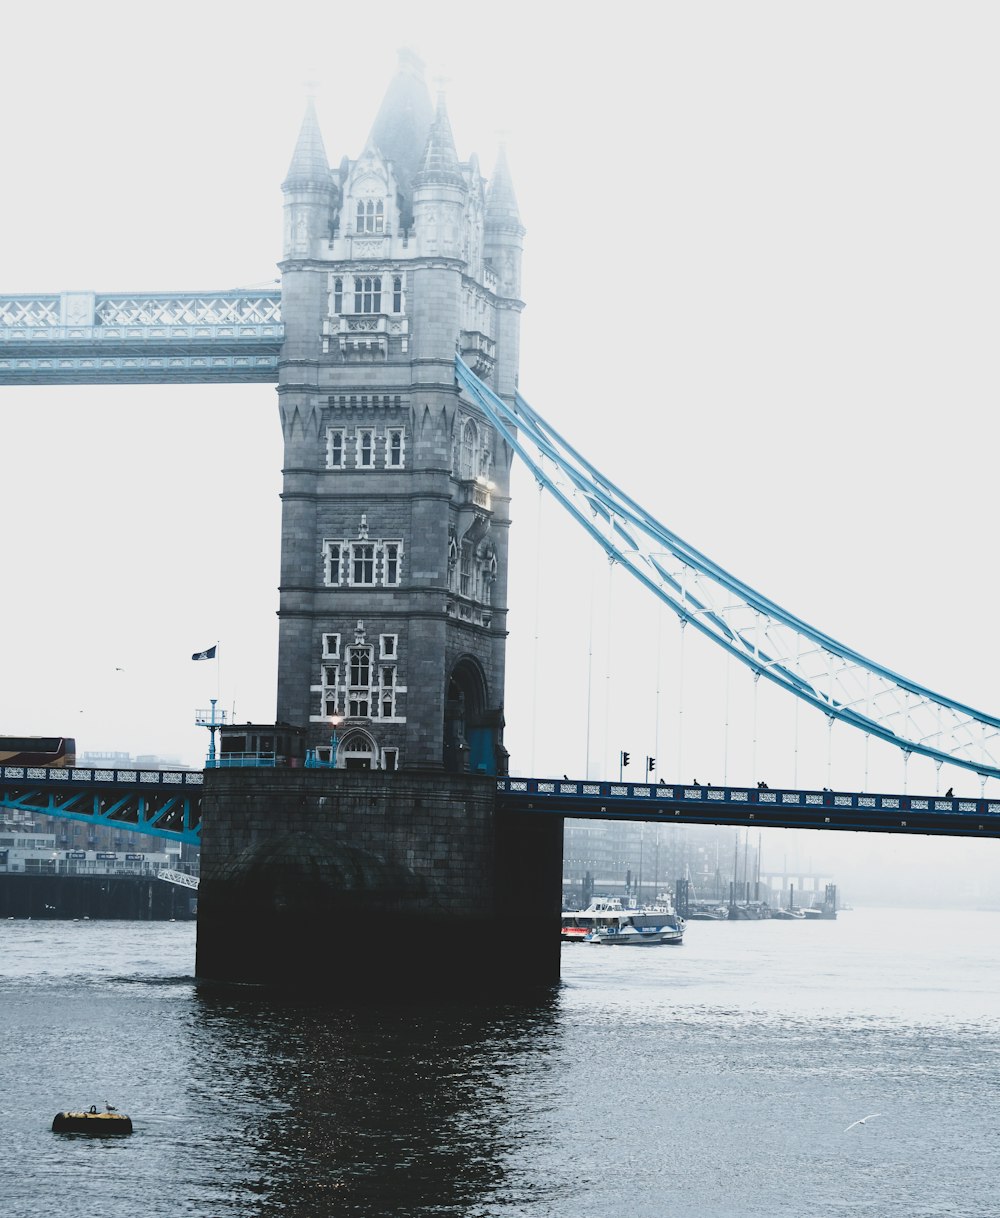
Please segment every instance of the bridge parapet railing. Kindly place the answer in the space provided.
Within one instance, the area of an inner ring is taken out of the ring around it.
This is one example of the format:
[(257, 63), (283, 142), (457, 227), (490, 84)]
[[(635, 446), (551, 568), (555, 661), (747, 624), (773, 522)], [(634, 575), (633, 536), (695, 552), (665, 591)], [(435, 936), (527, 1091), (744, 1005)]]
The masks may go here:
[(60, 326), (60, 295), (52, 296), (20, 297), (0, 297), (0, 331), (15, 329), (20, 330), (31, 329), (54, 328)]
[(563, 803), (569, 798), (584, 801), (646, 800), (697, 805), (738, 804), (774, 809), (795, 808), (872, 810), (1000, 815), (1000, 801), (897, 794), (880, 794), (676, 784), (631, 783), (607, 781), (559, 780), (509, 777), (497, 780), (497, 793), (520, 797), (537, 797), (542, 801), (549, 799)]
[(288, 757), (272, 752), (248, 752), (246, 753), (229, 753), (214, 759), (206, 760), (206, 769), (227, 768), (274, 768), (283, 767), (288, 764)]
[(7, 782), (40, 782), (71, 785), (79, 784), (131, 786), (158, 786), (167, 788), (200, 787), (205, 783), (202, 771), (176, 771), (132, 769), (78, 768), (19, 766), (0, 766), (0, 780)]
[(92, 331), (136, 329), (145, 335), (151, 328), (192, 327), (272, 327), (281, 332), (281, 298), (279, 293), (233, 291), (220, 293), (164, 293), (99, 295), (91, 292), (68, 292), (52, 295), (22, 296), (0, 296), (0, 336), (6, 338), (15, 333), (60, 335), (64, 332), (83, 334)]

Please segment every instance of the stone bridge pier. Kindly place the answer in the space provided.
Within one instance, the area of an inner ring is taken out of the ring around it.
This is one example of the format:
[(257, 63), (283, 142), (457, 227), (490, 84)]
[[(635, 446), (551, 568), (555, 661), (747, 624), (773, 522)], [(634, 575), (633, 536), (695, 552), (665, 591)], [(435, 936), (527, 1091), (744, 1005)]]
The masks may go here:
[(320, 769), (220, 769), (207, 771), (203, 800), (202, 851), (196, 971), (200, 983), (248, 983), (354, 1002), (365, 997), (513, 995), (558, 983), (563, 818), (495, 811), (495, 779), (481, 775)]

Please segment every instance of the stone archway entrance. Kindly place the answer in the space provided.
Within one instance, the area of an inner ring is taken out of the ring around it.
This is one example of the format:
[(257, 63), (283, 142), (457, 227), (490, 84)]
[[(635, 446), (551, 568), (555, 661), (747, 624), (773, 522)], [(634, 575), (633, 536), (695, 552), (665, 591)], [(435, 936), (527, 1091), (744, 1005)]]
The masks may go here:
[(487, 683), (480, 664), (473, 657), (465, 656), (456, 663), (449, 677), (446, 694), (444, 732), (444, 769), (448, 772), (467, 772), (493, 774), (506, 773), (506, 753), (502, 745), (503, 716), (499, 709), (490, 709)]
[(378, 749), (373, 739), (366, 732), (356, 729), (347, 733), (338, 749), (337, 765), (348, 770), (371, 770), (379, 768), (378, 761)]

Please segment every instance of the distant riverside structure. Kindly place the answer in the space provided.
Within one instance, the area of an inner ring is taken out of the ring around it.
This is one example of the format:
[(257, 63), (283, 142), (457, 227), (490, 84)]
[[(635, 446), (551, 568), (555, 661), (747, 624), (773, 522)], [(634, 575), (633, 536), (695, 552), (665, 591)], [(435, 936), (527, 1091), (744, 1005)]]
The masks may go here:
[(475, 156), (459, 161), (443, 96), (433, 106), (418, 58), (404, 51), (368, 138), (356, 159), (345, 156), (331, 169), (311, 99), (285, 180), (281, 304), (286, 336), (279, 365), (279, 402), (284, 448), (277, 718), (308, 727), (310, 747), (331, 747), (331, 720), (339, 721), (334, 760), (337, 767), (506, 773), (503, 720), (510, 470), (513, 453), (456, 385), (453, 361), (457, 352), (496, 393), (511, 399), (517, 382), (523, 231), (504, 153), (487, 183)]

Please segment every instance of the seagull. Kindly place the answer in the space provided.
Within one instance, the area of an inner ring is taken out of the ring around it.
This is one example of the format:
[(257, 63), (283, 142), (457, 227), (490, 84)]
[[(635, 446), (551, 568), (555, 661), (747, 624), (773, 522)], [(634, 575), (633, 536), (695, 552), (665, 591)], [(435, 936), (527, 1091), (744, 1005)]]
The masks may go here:
[(105, 1107), (107, 1112), (116, 1112), (118, 1107), (113, 1106), (105, 1099)]
[(874, 1114), (870, 1114), (853, 1122), (845, 1129), (845, 1133), (856, 1126), (865, 1124), (869, 1120), (882, 1114), (876, 1113)]

